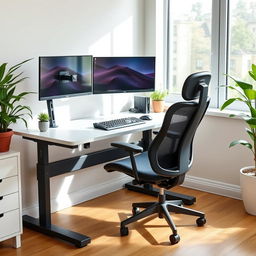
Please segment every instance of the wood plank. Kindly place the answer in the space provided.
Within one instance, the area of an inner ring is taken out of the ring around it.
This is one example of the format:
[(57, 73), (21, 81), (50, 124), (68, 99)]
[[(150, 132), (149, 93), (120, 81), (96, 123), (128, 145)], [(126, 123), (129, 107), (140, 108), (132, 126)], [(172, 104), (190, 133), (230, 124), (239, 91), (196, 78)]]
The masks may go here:
[(197, 227), (195, 223), (195, 217), (178, 214), (172, 215), (182, 241), (173, 246), (169, 244), (169, 236), (171, 232), (164, 219), (155, 218), (154, 216), (129, 225), (130, 234), (126, 237), (120, 237), (119, 232), (119, 222), (131, 214), (131, 202), (154, 201), (155, 199), (150, 196), (136, 193), (131, 191), (121, 190), (75, 206), (58, 212), (52, 215), (52, 222), (59, 226), (70, 229), (76, 232), (87, 234), (92, 238), (92, 243), (83, 248), (76, 248), (71, 245), (24, 228), (24, 233), (22, 236), (22, 247), (18, 249), (12, 249), (10, 240), (0, 243), (0, 255), (11, 256), (26, 256), (30, 255), (37, 256), (50, 255), (59, 256), (78, 256), (87, 255), (94, 256), (109, 255), (113, 256), (117, 255), (154, 256), (170, 255), (174, 256), (199, 255), (215, 256), (228, 255), (236, 256), (251, 255), (255, 255), (256, 247), (256, 216), (250, 216), (244, 210), (242, 201), (190, 189), (180, 187), (174, 189), (175, 192), (188, 194), (196, 196), (197, 200), (196, 204), (189, 207), (206, 213), (207, 223), (204, 227)]

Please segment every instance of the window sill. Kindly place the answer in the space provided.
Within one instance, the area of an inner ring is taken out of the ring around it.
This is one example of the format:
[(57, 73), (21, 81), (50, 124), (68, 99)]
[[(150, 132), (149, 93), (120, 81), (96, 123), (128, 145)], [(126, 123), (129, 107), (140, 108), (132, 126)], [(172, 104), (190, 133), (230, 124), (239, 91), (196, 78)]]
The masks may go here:
[[(249, 115), (249, 113), (245, 111), (231, 110), (226, 110), (226, 109), (222, 111), (219, 110), (221, 109), (215, 108), (210, 108), (210, 106), (207, 110), (206, 115), (209, 116), (219, 117), (230, 118), (229, 115), (233, 114), (237, 115), (242, 113), (246, 114), (248, 113)], [(172, 102), (166, 102), (166, 106), (168, 106), (168, 107), (172, 105), (174, 103)], [(233, 117), (233, 119), (240, 119), (242, 118), (237, 117)]]
[[(206, 113), (207, 116), (212, 116), (219, 117), (230, 118), (229, 115), (232, 114), (239, 115), (237, 114), (245, 113), (246, 115), (246, 112), (233, 110), (226, 110), (220, 111), (219, 109), (215, 108), (208, 108), (207, 112)], [(233, 117), (233, 119), (240, 119), (242, 118), (237, 117)]]

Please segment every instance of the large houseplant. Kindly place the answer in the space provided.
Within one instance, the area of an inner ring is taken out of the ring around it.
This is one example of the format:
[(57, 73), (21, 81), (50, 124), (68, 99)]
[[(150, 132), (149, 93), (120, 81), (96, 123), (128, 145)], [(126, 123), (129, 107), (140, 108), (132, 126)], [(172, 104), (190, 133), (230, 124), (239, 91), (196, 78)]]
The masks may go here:
[(9, 150), (10, 141), (13, 134), (12, 129), (10, 129), (10, 125), (17, 122), (17, 120), (22, 120), (25, 124), (27, 128), (27, 122), (24, 116), (29, 115), (32, 119), (32, 113), (31, 109), (27, 106), (23, 105), (19, 103), (25, 96), (32, 92), (26, 92), (16, 93), (16, 86), (28, 77), (24, 77), (22, 72), (15, 74), (23, 64), (31, 59), (28, 59), (11, 67), (7, 70), (7, 63), (3, 63), (0, 67), (0, 111), (1, 109), (0, 116), (0, 152), (5, 152)]
[[(249, 137), (250, 141), (244, 140), (236, 140), (230, 143), (230, 147), (232, 147), (239, 144), (246, 147), (251, 151), (253, 158), (254, 162), (254, 166), (245, 167), (240, 170), (240, 183), (244, 205), (247, 212), (253, 215), (256, 215), (256, 195), (255, 191), (256, 187), (256, 92), (255, 87), (251, 84), (246, 82), (240, 81), (230, 76), (229, 76), (233, 81), (235, 85), (228, 85), (227, 87), (232, 90), (235, 91), (237, 96), (229, 99), (222, 105), (221, 110), (225, 109), (228, 106), (234, 102), (238, 101), (244, 104), (247, 108), (248, 112), (235, 115), (230, 115), (230, 117), (237, 116), (241, 118), (245, 121), (247, 127), (245, 129)], [(248, 71), (250, 77), (256, 82), (256, 65), (252, 64), (251, 70)]]

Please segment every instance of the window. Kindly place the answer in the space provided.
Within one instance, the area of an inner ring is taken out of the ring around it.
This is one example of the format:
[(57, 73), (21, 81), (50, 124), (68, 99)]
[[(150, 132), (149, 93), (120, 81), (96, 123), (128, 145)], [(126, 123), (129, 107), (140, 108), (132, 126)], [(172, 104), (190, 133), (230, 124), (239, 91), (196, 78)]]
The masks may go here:
[[(211, 106), (219, 108), (226, 99), (233, 96), (234, 93), (221, 86), (232, 82), (227, 79), (226, 73), (246, 81), (251, 81), (248, 75), (248, 71), (252, 63), (256, 63), (256, 0), (214, 0), (210, 1), (200, 0), (193, 0), (184, 2), (179, 0), (162, 0), (166, 1), (169, 11), (167, 12), (168, 18), (168, 34), (167, 41), (168, 49), (168, 59), (167, 63), (168, 69), (166, 81), (169, 86), (169, 90), (172, 94), (171, 98), (175, 100), (175, 95), (180, 94), (183, 83), (186, 77), (191, 73), (206, 70), (210, 70), (212, 74), (211, 87), (210, 85)], [(241, 109), (240, 104), (230, 106), (237, 109)]]
[(169, 7), (170, 8), (169, 15), (169, 24), (170, 30), (169, 39), (170, 37), (169, 44), (170, 49), (169, 56), (169, 60), (171, 63), (169, 70), (169, 78), (168, 80), (170, 85), (169, 90), (173, 93), (180, 93), (184, 80), (188, 75), (202, 69), (209, 70), (211, 61), (211, 1), (199, 0), (195, 0), (187, 1), (185, 5), (184, 2), (179, 0), (170, 0)]
[[(229, 39), (229, 63), (228, 74), (240, 78), (241, 80), (251, 82), (248, 74), (248, 70), (252, 63), (256, 63), (256, 55), (255, 42), (256, 38), (255, 34), (256, 18), (256, 1), (244, 0), (230, 0), (229, 17), (230, 30)], [(227, 96), (232, 97), (234, 96), (234, 92), (230, 90)], [(238, 65), (233, 66), (230, 61), (235, 61)]]

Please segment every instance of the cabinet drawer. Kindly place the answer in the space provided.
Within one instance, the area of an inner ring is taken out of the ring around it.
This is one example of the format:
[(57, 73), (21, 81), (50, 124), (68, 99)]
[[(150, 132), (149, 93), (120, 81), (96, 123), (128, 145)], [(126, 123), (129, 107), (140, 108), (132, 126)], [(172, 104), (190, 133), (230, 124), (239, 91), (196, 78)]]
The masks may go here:
[(20, 221), (19, 210), (17, 209), (0, 215), (0, 231), (1, 229), (0, 236), (0, 242), (2, 237), (3, 238), (12, 234), (19, 232), (21, 232), (20, 227)]
[(17, 161), (17, 157), (9, 157), (11, 158), (1, 159), (0, 160), (0, 179), (5, 178), (12, 176), (17, 175), (18, 165)]
[(0, 196), (2, 196), (13, 193), (18, 191), (18, 177), (16, 176), (12, 177), (3, 179), (0, 180)]
[(19, 197), (18, 193), (19, 192), (4, 196), (0, 196), (0, 214), (3, 213), (13, 210), (18, 209), (19, 207)]

